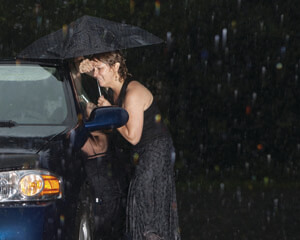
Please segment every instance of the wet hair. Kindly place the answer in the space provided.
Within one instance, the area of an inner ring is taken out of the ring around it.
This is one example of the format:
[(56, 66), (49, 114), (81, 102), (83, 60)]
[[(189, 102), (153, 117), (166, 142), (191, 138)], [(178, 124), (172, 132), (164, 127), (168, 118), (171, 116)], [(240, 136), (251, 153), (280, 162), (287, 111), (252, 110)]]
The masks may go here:
[(128, 71), (126, 64), (126, 60), (121, 52), (122, 51), (115, 51), (113, 52), (101, 53), (91, 56), (90, 59), (96, 59), (101, 61), (106, 64), (107, 64), (111, 67), (114, 66), (115, 63), (120, 63), (120, 66), (118, 72), (122, 80), (123, 78), (124, 80), (125, 81), (128, 76), (132, 76), (131, 75)]

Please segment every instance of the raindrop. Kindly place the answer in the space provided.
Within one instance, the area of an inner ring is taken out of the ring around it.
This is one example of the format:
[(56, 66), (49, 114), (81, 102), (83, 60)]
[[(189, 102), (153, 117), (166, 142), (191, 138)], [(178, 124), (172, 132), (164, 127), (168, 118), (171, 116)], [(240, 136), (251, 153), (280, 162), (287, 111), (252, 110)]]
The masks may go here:
[(37, 27), (40, 27), (42, 23), (42, 16), (37, 16), (37, 20), (36, 18), (37, 22)]
[(60, 222), (61, 226), (63, 226), (65, 221), (65, 219), (64, 215), (60, 215)]
[(286, 52), (286, 47), (284, 46), (282, 46), (280, 50), (282, 56), (284, 56)]
[(241, 150), (241, 143), (238, 143), (237, 146), (237, 150), (239, 154)]
[(213, 190), (211, 185), (209, 185), (209, 187), (208, 192), (211, 193), (212, 193), (212, 189)]
[(69, 36), (71, 37), (72, 36), (74, 31), (73, 27), (70, 27), (68, 30)]
[(231, 79), (231, 73), (227, 73), (227, 79), (228, 85), (230, 83)]
[(208, 58), (208, 54), (209, 54), (207, 50), (205, 49), (203, 50), (202, 50), (200, 54), (201, 54), (200, 57), (201, 55), (201, 60), (206, 60)]
[(224, 53), (225, 51), (225, 56), (228, 56), (229, 50), (228, 46), (227, 48), (226, 46)]
[(215, 17), (215, 13), (213, 13), (211, 18), (212, 20), (212, 24), (214, 21)]
[(170, 61), (170, 65), (172, 69), (174, 62), (174, 58), (171, 58)]
[(200, 144), (200, 148), (201, 152), (203, 151), (204, 147), (204, 145), (202, 144)]
[(252, 102), (254, 103), (256, 101), (257, 97), (257, 93), (255, 91), (252, 95)]
[(283, 24), (284, 18), (284, 14), (281, 14), (280, 19), (280, 23)]
[(285, 39), (287, 43), (289, 41), (290, 37), (289, 35), (286, 35)]
[(274, 210), (277, 211), (278, 209), (278, 204), (279, 200), (280, 199), (276, 198), (273, 200), (274, 206)]
[(133, 161), (135, 165), (137, 165), (139, 160), (139, 154), (137, 152), (133, 154)]
[(222, 31), (222, 43), (223, 49), (226, 45), (227, 39), (227, 30), (225, 27)]
[(270, 211), (267, 211), (266, 215), (267, 213), (267, 222), (270, 223)]
[(57, 230), (57, 239), (61, 239), (62, 231), (60, 228), (58, 229)]
[(194, 212), (194, 207), (191, 203), (190, 208), (190, 214), (192, 215)]
[(231, 23), (231, 27), (235, 30), (236, 30), (237, 23), (234, 19)]
[(295, 75), (295, 82), (297, 86), (298, 83), (298, 75)]
[(222, 60), (218, 60), (216, 63), (218, 67), (219, 65), (219, 68), (222, 64)]
[(237, 5), (239, 9), (241, 6), (241, 0), (237, 0)]
[(242, 199), (242, 196), (240, 187), (238, 187), (236, 192), (236, 196), (239, 203), (241, 203)]
[(250, 115), (252, 110), (250, 106), (246, 106), (246, 110), (245, 111), (246, 115)]
[(167, 49), (169, 50), (171, 45), (173, 41), (172, 34), (171, 32), (167, 32)]
[(267, 157), (268, 164), (272, 163), (271, 162), (271, 154), (268, 154)]
[(260, 21), (260, 30), (263, 31), (264, 27), (264, 22), (262, 21)]
[(217, 86), (217, 91), (219, 94), (222, 86), (220, 83), (219, 83)]
[(262, 76), (264, 77), (266, 73), (266, 67), (264, 65), (262, 68)]
[(276, 64), (276, 68), (277, 70), (281, 70), (283, 68), (283, 64), (279, 62), (279, 63)]
[(221, 192), (224, 192), (225, 188), (225, 184), (224, 183), (220, 183), (220, 188)]
[(171, 32), (167, 32), (167, 42), (171, 43), (170, 42), (172, 41), (172, 33)]
[(64, 24), (62, 28), (63, 36), (63, 38), (65, 38), (67, 34), (68, 29), (68, 25)]
[(175, 163), (176, 158), (176, 154), (175, 149), (172, 149), (171, 154), (171, 162), (173, 166)]
[(236, 100), (238, 96), (238, 90), (236, 88), (234, 91), (234, 96)]
[(190, 61), (191, 57), (191, 54), (188, 54), (187, 59), (188, 57), (188, 61)]
[(161, 115), (160, 114), (156, 114), (154, 119), (156, 123), (160, 123), (161, 121)]
[(17, 30), (22, 30), (23, 27), (22, 24), (18, 23), (16, 23), (13, 28)]
[(264, 185), (268, 185), (269, 183), (269, 178), (268, 177), (264, 177), (263, 180), (264, 181)]
[(159, 0), (156, 0), (155, 3), (155, 15), (158, 16), (160, 15), (160, 9), (161, 5)]
[(35, 14), (38, 14), (39, 13), (41, 9), (41, 5), (38, 3), (35, 4), (35, 10), (34, 8)]
[(45, 26), (47, 30), (49, 27), (50, 20), (48, 19), (45, 20)]
[(217, 50), (219, 45), (220, 40), (220, 36), (219, 35), (215, 35), (214, 40), (215, 45), (215, 49)]
[(246, 162), (245, 165), (246, 170), (248, 171), (249, 169), (249, 162)]

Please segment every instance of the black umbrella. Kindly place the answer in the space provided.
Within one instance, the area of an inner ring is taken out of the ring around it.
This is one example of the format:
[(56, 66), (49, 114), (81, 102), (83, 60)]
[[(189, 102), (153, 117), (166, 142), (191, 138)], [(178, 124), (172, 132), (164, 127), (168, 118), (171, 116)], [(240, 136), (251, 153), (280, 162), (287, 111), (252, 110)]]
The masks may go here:
[(144, 46), (162, 43), (163, 40), (148, 32), (138, 27), (122, 23), (115, 22), (100, 18), (89, 16), (84, 16), (80, 18), (59, 30), (43, 37), (35, 41), (21, 52), (16, 58), (45, 59), (68, 59), (82, 56), (86, 56), (94, 54)]

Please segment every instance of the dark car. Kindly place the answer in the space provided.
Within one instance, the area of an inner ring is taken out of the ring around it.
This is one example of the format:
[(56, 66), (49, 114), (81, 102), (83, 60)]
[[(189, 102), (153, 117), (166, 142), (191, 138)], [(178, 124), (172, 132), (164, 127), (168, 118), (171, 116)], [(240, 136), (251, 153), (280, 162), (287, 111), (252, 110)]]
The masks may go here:
[(75, 63), (66, 61), (42, 61), (38, 62), (13, 60), (0, 62), (0, 211), (0, 239), (28, 240), (45, 239), (119, 239), (123, 227), (128, 174), (126, 162), (116, 154), (114, 144), (115, 138), (114, 129), (125, 124), (128, 119), (128, 114), (124, 109), (116, 107), (94, 108), (92, 103), (98, 99), (98, 90), (96, 81), (86, 76), (81, 76), (76, 70)]

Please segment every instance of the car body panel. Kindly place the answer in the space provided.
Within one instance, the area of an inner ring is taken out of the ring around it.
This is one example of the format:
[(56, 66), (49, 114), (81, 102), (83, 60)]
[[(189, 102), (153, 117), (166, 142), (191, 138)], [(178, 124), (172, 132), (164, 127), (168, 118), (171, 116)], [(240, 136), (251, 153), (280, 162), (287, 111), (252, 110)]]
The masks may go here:
[[(0, 207), (0, 239), (28, 240), (38, 240), (43, 239), (43, 232), (51, 233), (46, 229), (47, 227), (49, 231), (50, 226), (46, 226), (46, 222), (52, 225), (51, 222), (53, 222), (49, 217), (49, 209), (54, 207), (49, 204), (45, 206), (30, 205), (32, 206), (22, 206)], [(55, 239), (56, 237), (53, 231), (52, 236), (48, 235), (46, 239)]]
[[(37, 64), (54, 67), (58, 68), (58, 75), (62, 81), (63, 91), (66, 103), (67, 113), (64, 122), (52, 124), (49, 122), (39, 124), (30, 120), (26, 122), (17, 122), (8, 127), (0, 127), (0, 173), (5, 171), (34, 169), (45, 170), (50, 172), (62, 178), (61, 185), (62, 198), (57, 200), (17, 202), (0, 202), (0, 239), (26, 239), (31, 240), (42, 239), (46, 240), (63, 239), (73, 239), (73, 235), (78, 204), (83, 185), (89, 182), (85, 165), (86, 161), (99, 163), (103, 157), (106, 162), (111, 162), (114, 155), (110, 146), (111, 140), (109, 131), (105, 133), (98, 131), (89, 132), (85, 127), (85, 121), (82, 110), (70, 72), (68, 63), (59, 61), (45, 61), (40, 62), (24, 61), (18, 61), (0, 62), (0, 66), (8, 64)], [(102, 204), (93, 204), (93, 206), (101, 212)], [(98, 186), (97, 191), (93, 190), (91, 193), (96, 199), (95, 192), (98, 191), (105, 194)], [(117, 188), (114, 181), (107, 181), (108, 184), (112, 184), (111, 188)], [(96, 171), (96, 175), (105, 179), (111, 176), (104, 171), (108, 176), (101, 176)], [(89, 184), (96, 188), (97, 182)], [(94, 122), (95, 126), (93, 130), (97, 130), (97, 122)], [(18, 119), (26, 119), (22, 114)], [(107, 190), (110, 186), (105, 186)], [(23, 110), (18, 110), (17, 113)]]

